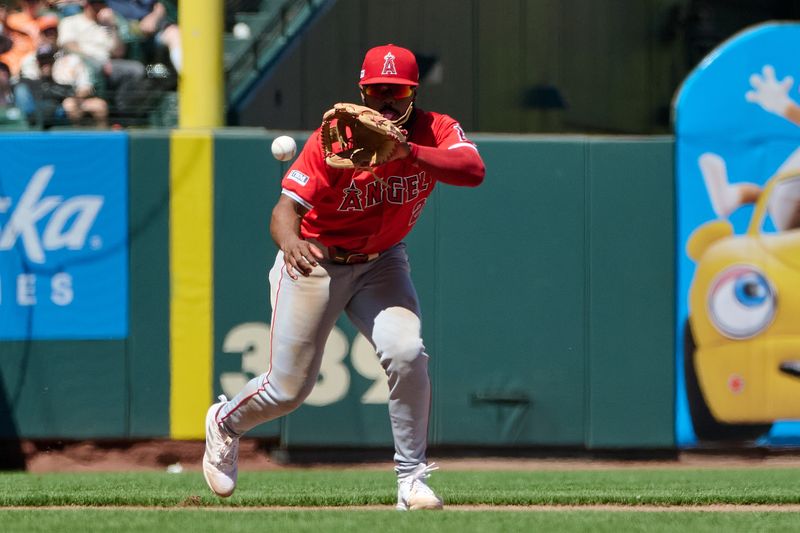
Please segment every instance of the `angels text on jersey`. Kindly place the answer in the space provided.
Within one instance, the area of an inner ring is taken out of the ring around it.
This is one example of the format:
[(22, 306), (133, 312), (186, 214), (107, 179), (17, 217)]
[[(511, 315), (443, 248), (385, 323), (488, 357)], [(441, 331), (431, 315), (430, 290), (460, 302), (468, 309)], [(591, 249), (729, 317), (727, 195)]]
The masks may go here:
[(342, 190), (342, 200), (337, 210), (341, 212), (360, 212), (386, 202), (397, 205), (413, 202), (424, 192), (429, 190), (432, 184), (430, 178), (426, 176), (425, 171), (409, 176), (389, 176), (381, 181), (377, 179), (371, 182), (359, 182), (353, 179), (347, 187)]

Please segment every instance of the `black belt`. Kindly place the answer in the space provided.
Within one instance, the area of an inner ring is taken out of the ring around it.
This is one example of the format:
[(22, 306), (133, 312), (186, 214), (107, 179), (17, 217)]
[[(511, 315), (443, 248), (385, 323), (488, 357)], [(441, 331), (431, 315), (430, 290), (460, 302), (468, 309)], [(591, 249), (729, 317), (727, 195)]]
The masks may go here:
[(333, 247), (328, 247), (328, 258), (331, 262), (339, 264), (355, 264), (366, 263), (378, 258), (380, 254), (376, 253), (368, 254), (356, 252), (351, 252), (344, 249), (331, 246)]

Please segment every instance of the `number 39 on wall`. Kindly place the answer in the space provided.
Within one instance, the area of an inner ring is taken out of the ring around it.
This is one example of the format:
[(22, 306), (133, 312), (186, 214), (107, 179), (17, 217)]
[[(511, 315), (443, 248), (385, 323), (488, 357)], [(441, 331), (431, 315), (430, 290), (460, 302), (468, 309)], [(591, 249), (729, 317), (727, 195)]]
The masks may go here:
[[(334, 327), (326, 343), (318, 381), (314, 389), (304, 403), (315, 406), (326, 406), (342, 400), (348, 393), (351, 379), (349, 369), (344, 362), (349, 350), (351, 364), (358, 374), (374, 382), (361, 397), (360, 402), (366, 404), (386, 404), (389, 396), (388, 379), (371, 344), (362, 334), (358, 333), (351, 343), (339, 327)], [(221, 388), (228, 398), (235, 396), (250, 379), (267, 371), (269, 358), (269, 342), (270, 326), (262, 322), (250, 322), (240, 324), (231, 329), (224, 339), (222, 349), (225, 354), (241, 354), (241, 372), (222, 372), (219, 377)]]

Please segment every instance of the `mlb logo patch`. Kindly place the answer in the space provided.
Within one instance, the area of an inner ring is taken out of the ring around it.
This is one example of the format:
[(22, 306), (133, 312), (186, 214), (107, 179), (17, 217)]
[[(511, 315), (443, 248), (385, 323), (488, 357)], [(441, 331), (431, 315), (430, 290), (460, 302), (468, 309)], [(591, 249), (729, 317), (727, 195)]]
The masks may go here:
[(293, 170), (289, 173), (288, 178), (302, 185), (306, 185), (309, 179), (309, 176), (297, 170)]

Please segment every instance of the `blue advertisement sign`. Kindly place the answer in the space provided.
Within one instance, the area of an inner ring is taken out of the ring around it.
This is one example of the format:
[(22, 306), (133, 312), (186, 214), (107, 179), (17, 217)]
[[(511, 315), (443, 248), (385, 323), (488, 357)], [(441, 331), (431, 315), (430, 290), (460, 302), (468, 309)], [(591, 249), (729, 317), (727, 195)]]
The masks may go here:
[(800, 445), (800, 304), (800, 106), (799, 79), (800, 24), (769, 23), (746, 30), (720, 46), (701, 63), (684, 82), (674, 103), (676, 140), (678, 225), (677, 334), (677, 375), (676, 436), (678, 444), (685, 447), (724, 445), (763, 446)]
[(127, 204), (127, 136), (123, 134), (66, 134), (3, 134), (0, 139), (0, 221), (0, 340), (45, 339), (118, 339), (127, 337), (128, 281)]

